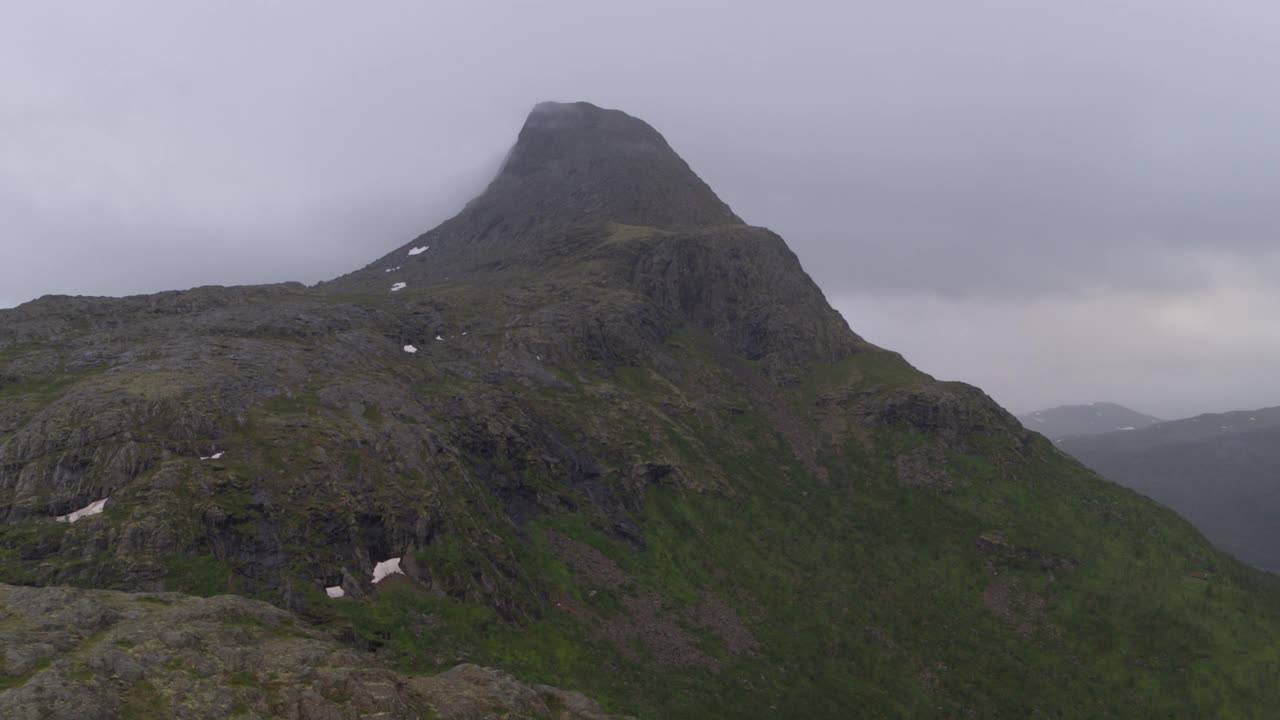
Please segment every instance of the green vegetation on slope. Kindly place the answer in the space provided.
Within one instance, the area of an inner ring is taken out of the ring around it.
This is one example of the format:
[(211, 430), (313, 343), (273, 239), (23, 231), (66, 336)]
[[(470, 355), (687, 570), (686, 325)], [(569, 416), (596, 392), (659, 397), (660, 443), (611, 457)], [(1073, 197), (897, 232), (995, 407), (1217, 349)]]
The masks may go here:
[[(405, 578), (392, 581), (369, 600), (329, 603), (333, 616), (408, 671), (430, 671), (464, 660), (503, 667), (531, 680), (584, 689), (616, 711), (644, 717), (843, 717), (855, 706), (877, 716), (950, 717), (978, 711), (982, 717), (1254, 717), (1276, 699), (1280, 619), (1280, 584), (1216, 553), (1187, 523), (1134, 493), (1104, 482), (1038, 440), (1025, 443), (997, 433), (976, 434), (965, 448), (945, 449), (951, 482), (945, 487), (913, 487), (898, 476), (899, 457), (934, 441), (910, 427), (888, 427), (823, 447), (824, 479), (805, 466), (757, 412), (680, 417), (680, 398), (726, 392), (733, 380), (720, 376), (718, 387), (681, 385), (647, 371), (625, 368), (614, 376), (626, 395), (609, 394), (612, 414), (578, 391), (548, 396), (548, 411), (609, 415), (612, 430), (656, 457), (680, 461), (686, 472), (732, 478), (731, 492), (698, 492), (662, 484), (647, 489), (641, 520), (643, 548), (617, 536), (607, 518), (574, 512), (541, 518), (515, 542), (521, 567), (537, 568), (536, 591), (526, 601), (541, 604), (541, 617), (514, 626), (484, 606), (426, 591)], [(798, 397), (819, 396), (842, 385), (909, 387), (923, 377), (886, 353), (818, 371)], [(661, 646), (616, 642), (607, 629), (645, 597), (662, 598), (658, 617), (631, 617), (652, 633), (678, 628), (706, 662), (688, 664)], [(730, 651), (723, 636), (689, 620), (708, 594), (724, 599), (752, 633), (755, 649)], [(607, 556), (627, 580), (611, 587), (567, 565), (548, 538), (569, 537)], [(446, 575), (478, 562), (465, 547), (443, 544), (419, 560)], [(678, 408), (658, 421), (635, 413), (664, 404)], [(714, 375), (709, 359), (695, 352), (682, 360)], [(585, 387), (604, 382), (581, 375)]]
[[(181, 374), (51, 373), (8, 389), (35, 411), (67, 398), (119, 393), (136, 415), (130, 437), (104, 452), (136, 481), (116, 490), (106, 514), (69, 527), (38, 513), (0, 525), (0, 575), (7, 582), (129, 585), (137, 577), (197, 596), (233, 592), (282, 602), (410, 673), (435, 672), (466, 661), (508, 669), (524, 679), (585, 690), (615, 711), (643, 717), (844, 717), (852, 706), (883, 717), (1253, 717), (1279, 699), (1271, 679), (1280, 669), (1280, 588), (1274, 580), (1216, 553), (1185, 522), (1142, 497), (1096, 478), (961, 388), (935, 382), (891, 353), (868, 348), (833, 362), (815, 362), (779, 391), (763, 379), (764, 362), (731, 356), (704, 330), (686, 325), (666, 336), (662, 364), (626, 365), (593, 360), (544, 364), (538, 376), (483, 378), (402, 356), (369, 362), (353, 389), (340, 376), (306, 372), (243, 408), (209, 419), (189, 411)], [(352, 544), (374, 562), (407, 547), (415, 578), (392, 577), (366, 598), (328, 599), (321, 587), (359, 569), (350, 558)], [(105, 552), (114, 533), (158, 539), (131, 552)], [(167, 433), (188, 427), (221, 433), (215, 439), (174, 441)], [(110, 414), (67, 414), (86, 428)], [(268, 337), (253, 341), (274, 352), (290, 345)], [(66, 461), (48, 453), (32, 460), (37, 468)], [(226, 457), (199, 461), (215, 445)], [(425, 526), (425, 543), (405, 529)]]

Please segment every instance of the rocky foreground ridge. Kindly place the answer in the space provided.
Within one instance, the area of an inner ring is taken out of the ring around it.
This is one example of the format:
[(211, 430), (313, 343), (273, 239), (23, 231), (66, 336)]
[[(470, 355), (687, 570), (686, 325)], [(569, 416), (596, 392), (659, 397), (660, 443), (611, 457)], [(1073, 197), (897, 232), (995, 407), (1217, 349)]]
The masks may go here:
[(419, 718), (560, 718), (564, 720), (607, 720), (608, 716), (586, 696), (545, 686), (528, 686), (499, 671), (465, 664), (435, 676), (407, 678), (381, 666), (367, 654), (343, 645), (302, 623), (293, 615), (268, 604), (228, 595), (202, 599), (175, 593), (126, 594), (118, 592), (0, 585), (0, 658), (6, 677), (0, 685), (0, 716), (10, 720), (149, 718), (211, 719), (241, 717), (415, 720)]
[[(1172, 512), (1087, 472), (971, 386), (936, 381), (850, 331), (778, 235), (743, 223), (647, 123), (584, 103), (535, 107), (494, 183), (453, 218), (364, 268), (319, 286), (216, 287), (130, 298), (46, 297), (0, 314), (0, 583), (0, 633), (17, 633), (0, 669), (0, 706), (79, 717), (93, 704), (124, 717), (452, 717), (590, 717), (601, 712), (648, 717), (965, 717), (1252, 717), (1279, 701), (1280, 587), (1218, 552)], [(499, 710), (469, 710), (477, 693)], [(587, 692), (590, 701), (533, 683)]]

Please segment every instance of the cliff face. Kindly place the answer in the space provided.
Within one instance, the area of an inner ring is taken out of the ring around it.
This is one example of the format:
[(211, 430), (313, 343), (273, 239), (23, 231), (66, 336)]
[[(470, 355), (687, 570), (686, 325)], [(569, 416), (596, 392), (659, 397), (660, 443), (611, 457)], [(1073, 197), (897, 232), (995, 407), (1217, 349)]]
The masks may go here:
[[(1251, 708), (1277, 692), (1258, 674), (1272, 663), (1280, 626), (1272, 581), (1220, 556), (1176, 516), (1085, 471), (969, 385), (937, 382), (852, 333), (776, 234), (743, 224), (648, 125), (621, 113), (581, 104), (536, 107), (497, 179), (456, 217), (363, 269), (318, 287), (208, 288), (136, 298), (45, 298), (0, 314), (0, 582), (251, 596), (297, 613), (302, 630), (340, 639), (382, 670), (416, 675), (469, 661), (502, 668), (529, 680), (588, 690), (609, 710), (653, 717), (847, 716), (851, 706), (873, 715), (1016, 716), (1064, 711), (1097, 716)], [(469, 685), (467, 669), (431, 685), (451, 698)], [(372, 582), (395, 559), (403, 576)], [(56, 520), (102, 502), (101, 513)], [(22, 688), (40, 674), (9, 673)]]

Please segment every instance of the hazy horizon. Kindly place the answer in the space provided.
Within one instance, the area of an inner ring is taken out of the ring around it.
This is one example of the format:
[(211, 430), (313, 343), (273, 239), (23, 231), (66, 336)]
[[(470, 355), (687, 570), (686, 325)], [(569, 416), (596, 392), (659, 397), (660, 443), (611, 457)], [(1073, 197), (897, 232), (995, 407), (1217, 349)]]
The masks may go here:
[(1280, 301), (1280, 255), (1272, 238), (1280, 227), (1280, 106), (1264, 89), (1280, 67), (1280, 8), (1250, 2), (1227, 6), (1141, 0), (1087, 9), (1073, 3), (927, 2), (829, 7), (827, 3), (652, 3), (637, 7), (560, 1), (446, 9), (399, 2), (370, 7), (288, 2), (253, 7), (135, 2), (107, 8), (55, 3), (7, 4), (0, 12), (0, 124), (0, 308), (46, 294), (123, 295), (203, 285), (322, 280), (362, 266), (454, 213), (492, 175), (530, 107), (541, 100), (584, 100), (626, 111), (650, 122), (741, 217), (780, 232), (854, 330), (939, 378), (970, 381), (1019, 414), (1056, 405), (1109, 401), (1165, 418), (1280, 404), (1280, 382), (1270, 370), (1280, 356), (1280, 333), (1267, 315)]

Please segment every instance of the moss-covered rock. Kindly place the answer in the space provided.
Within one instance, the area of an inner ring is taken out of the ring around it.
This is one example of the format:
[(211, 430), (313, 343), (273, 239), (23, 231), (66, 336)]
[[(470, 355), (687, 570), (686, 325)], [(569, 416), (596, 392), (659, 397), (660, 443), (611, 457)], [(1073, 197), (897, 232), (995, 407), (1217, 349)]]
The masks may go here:
[(201, 599), (174, 593), (142, 594), (0, 585), (0, 716), (10, 720), (158, 719), (291, 718), (298, 720), (378, 718), (417, 720), (424, 717), (464, 720), (480, 717), (523, 719), (606, 720), (607, 716), (586, 696), (545, 686), (528, 686), (503, 673), (467, 665), (435, 677), (406, 678), (384, 667), (371, 655), (347, 647), (276, 607), (230, 595)]

